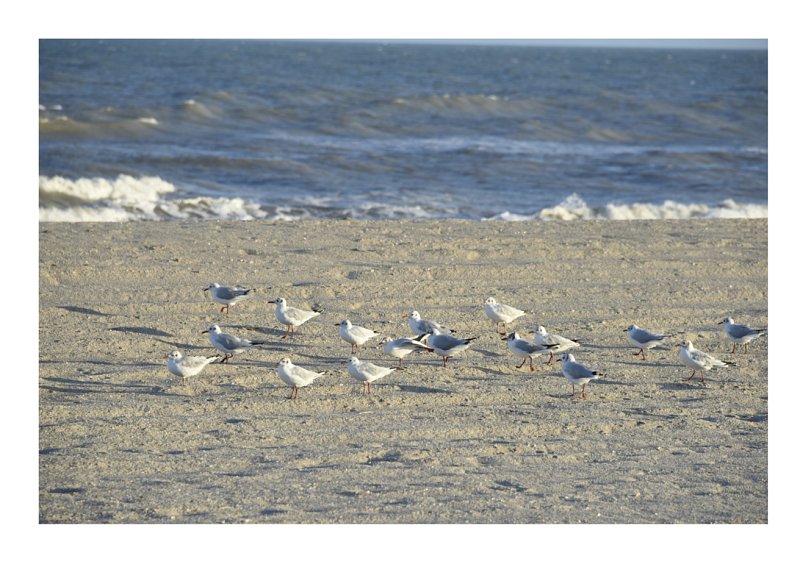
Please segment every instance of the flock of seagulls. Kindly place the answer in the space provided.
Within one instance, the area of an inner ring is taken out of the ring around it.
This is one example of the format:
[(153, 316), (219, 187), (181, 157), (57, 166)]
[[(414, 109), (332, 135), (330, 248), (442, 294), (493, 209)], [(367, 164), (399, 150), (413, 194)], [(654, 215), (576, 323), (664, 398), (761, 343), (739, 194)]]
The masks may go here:
[[(371, 394), (370, 384), (401, 368), (404, 357), (416, 351), (432, 352), (442, 357), (444, 368), (452, 357), (466, 350), (477, 337), (458, 338), (454, 329), (435, 321), (423, 319), (417, 311), (412, 311), (402, 317), (409, 319), (409, 326), (414, 336), (395, 339), (386, 336), (379, 343), (385, 354), (399, 360), (398, 368), (390, 368), (359, 360), (356, 356), (359, 347), (371, 339), (380, 336), (379, 332), (357, 325), (346, 319), (337, 324), (340, 338), (351, 346), (351, 356), (341, 363), (348, 365), (348, 373), (363, 384), (362, 394)], [(483, 301), (485, 314), (496, 326), (496, 332), (500, 333), (499, 324), (503, 323), (503, 338), (512, 354), (522, 357), (522, 363), (515, 368), (521, 369), (529, 360), (529, 371), (534, 372), (533, 359), (544, 354), (550, 354), (549, 365), (553, 364), (554, 354), (561, 353), (562, 373), (573, 387), (572, 397), (576, 386), (581, 386), (581, 398), (585, 398), (585, 387), (590, 381), (604, 375), (597, 370), (597, 365), (590, 366), (577, 362), (574, 355), (565, 351), (581, 346), (582, 340), (550, 333), (541, 325), (528, 333), (534, 335), (533, 340), (526, 340), (516, 332), (508, 333), (506, 326), (528, 312), (497, 302), (492, 296)], [(186, 378), (197, 375), (209, 364), (215, 361), (226, 363), (234, 355), (267, 343), (255, 341), (222, 332), (218, 325), (213, 325), (201, 333), (208, 333), (211, 344), (223, 355), (183, 357), (176, 349), (163, 358), (168, 359), (167, 369), (173, 374), (182, 378), (183, 386)], [(721, 360), (695, 348), (690, 340), (683, 340), (674, 347), (681, 347), (679, 356), (684, 365), (693, 370), (692, 375), (683, 381), (691, 381), (699, 369), (704, 383), (704, 372), (716, 367), (729, 367), (736, 363)], [(317, 373), (293, 364), (289, 358), (282, 358), (276, 365), (279, 379), (293, 388), (288, 399), (297, 399), (298, 389), (307, 386), (327, 372)], [(320, 309), (307, 310), (288, 306), (285, 298), (278, 298), (268, 302), (276, 305), (275, 314), (278, 321), (287, 327), (286, 334), (281, 338), (293, 337), (299, 326), (322, 313)], [(625, 330), (631, 344), (640, 350), (633, 355), (646, 360), (646, 351), (666, 342), (672, 335), (655, 333), (632, 324)], [(230, 307), (250, 296), (256, 290), (239, 287), (224, 287), (212, 282), (204, 291), (211, 291), (212, 300), (225, 306), (219, 311), (229, 313)], [(753, 329), (748, 325), (736, 324), (730, 316), (720, 322), (726, 334), (735, 343), (731, 354), (735, 354), (736, 346), (743, 343), (747, 355), (747, 344), (767, 333), (766, 329)]]

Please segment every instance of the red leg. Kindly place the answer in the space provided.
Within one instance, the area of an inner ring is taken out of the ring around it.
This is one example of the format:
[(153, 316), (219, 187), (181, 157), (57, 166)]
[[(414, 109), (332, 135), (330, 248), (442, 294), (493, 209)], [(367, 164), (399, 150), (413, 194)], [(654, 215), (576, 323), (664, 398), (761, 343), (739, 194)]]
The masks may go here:
[(289, 328), (287, 328), (286, 334), (281, 338), (284, 339), (289, 335), (289, 330), (291, 327), (290, 325)]
[(702, 381), (704, 384), (704, 377), (702, 369), (701, 372)]
[(402, 368), (402, 359), (400, 359), (400, 363), (399, 368), (403, 369)]
[(733, 350), (732, 349), (731, 354), (735, 354), (736, 344), (737, 343), (734, 343)]
[(573, 391), (572, 396), (576, 395), (575, 394), (574, 383), (573, 385)]
[(292, 325), (290, 325), (291, 333), (291, 338), (293, 338), (293, 336), (294, 330)]
[(585, 385), (584, 383), (582, 391), (581, 398), (585, 399), (586, 398), (585, 393)]
[[(682, 380), (685, 381), (690, 381), (694, 376), (696, 372), (697, 371), (693, 371), (693, 373), (688, 379)], [(702, 375), (702, 370), (701, 373)]]
[(183, 377), (183, 383), (182, 383), (185, 387), (185, 377)]
[(549, 365), (553, 365), (554, 355), (552, 351), (550, 353), (550, 358), (548, 363)]
[(525, 363), (527, 359), (527, 357), (524, 359), (523, 359), (522, 363), (518, 366), (516, 368), (520, 369)]
[(368, 394), (371, 395), (370, 383), (368, 382), (367, 381), (367, 386)]
[(506, 324), (504, 321), (503, 325), (504, 323), (504, 330), (503, 334), (506, 335), (507, 335), (507, 331)]
[(747, 354), (747, 343), (745, 343), (745, 353), (743, 354)]
[(532, 373), (535, 369), (532, 364), (532, 357), (530, 357), (530, 367)]

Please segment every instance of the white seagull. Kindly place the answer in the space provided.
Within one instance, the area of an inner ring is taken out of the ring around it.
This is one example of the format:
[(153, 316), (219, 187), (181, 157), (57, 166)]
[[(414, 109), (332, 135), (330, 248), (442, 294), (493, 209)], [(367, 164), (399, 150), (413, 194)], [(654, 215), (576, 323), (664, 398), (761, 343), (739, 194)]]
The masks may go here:
[(444, 365), (446, 368), (446, 363), (452, 356), (469, 348), (469, 343), (478, 339), (476, 337), (465, 339), (457, 338), (447, 334), (440, 333), (437, 329), (433, 329), (432, 334), (428, 337), (427, 346), (432, 349), (438, 355), (443, 357)]
[(247, 349), (260, 345), (266, 344), (265, 342), (251, 341), (247, 339), (240, 338), (228, 333), (222, 333), (218, 325), (214, 325), (201, 333), (209, 333), (209, 338), (213, 346), (225, 354), (223, 361), (227, 364), (227, 360), (232, 357), (233, 354), (242, 352)]
[(326, 372), (318, 373), (314, 372), (293, 364), (289, 358), (283, 358), (274, 366), (278, 367), (278, 374), (282, 381), (288, 385), (292, 386), (292, 391), (288, 399), (297, 399), (298, 388), (312, 384), (315, 379), (323, 376)]
[(168, 370), (173, 374), (182, 378), (183, 380), (182, 384), (185, 385), (185, 378), (197, 375), (210, 363), (219, 359), (221, 355), (215, 355), (210, 357), (202, 356), (182, 356), (178, 350), (174, 350), (163, 358), (168, 359)]
[(297, 327), (301, 325), (310, 319), (323, 312), (319, 309), (315, 309), (311, 311), (305, 310), (299, 308), (287, 306), (286, 298), (278, 298), (267, 303), (276, 304), (275, 312), (276, 318), (283, 324), (288, 326), (286, 333), (282, 338), (286, 338), (289, 334), (291, 329), (291, 336), (293, 339), (293, 334)]
[(339, 335), (343, 340), (351, 345), (351, 354), (356, 353), (358, 346), (363, 344), (368, 340), (379, 335), (379, 333), (360, 326), (354, 325), (348, 320), (344, 320), (334, 326), (340, 326)]
[(247, 298), (249, 294), (256, 291), (255, 289), (247, 289), (239, 287), (227, 287), (221, 286), (217, 283), (211, 283), (204, 291), (210, 290), (213, 301), (225, 305), (220, 311), (220, 313), (227, 310), (227, 314), (229, 314), (229, 307), (242, 300)]
[(575, 396), (575, 385), (582, 385), (582, 389), (581, 398), (586, 398), (585, 393), (585, 386), (589, 381), (603, 375), (597, 372), (597, 365), (589, 366), (576, 362), (574, 355), (567, 353), (561, 355), (560, 359), (562, 362), (562, 373), (573, 386), (573, 391), (572, 396)]
[(395, 368), (389, 368), (378, 366), (372, 363), (360, 360), (353, 355), (341, 363), (348, 364), (348, 372), (354, 378), (362, 382), (364, 387), (362, 393), (371, 393), (369, 386), (372, 382), (387, 375), (396, 370)]
[(515, 308), (508, 305), (497, 303), (493, 297), (489, 297), (483, 302), (486, 315), (493, 321), (497, 323), (497, 331), (499, 334), (499, 324), (502, 322), (504, 326), (504, 330), (503, 334), (507, 334), (506, 325), (519, 317), (527, 313), (526, 311)]
[(731, 354), (735, 353), (736, 344), (745, 344), (745, 350), (744, 354), (747, 354), (747, 344), (752, 341), (766, 334), (766, 329), (752, 329), (749, 324), (735, 324), (732, 317), (727, 317), (717, 324), (724, 324), (724, 330), (728, 337), (735, 343)]
[(702, 380), (704, 383), (704, 376), (703, 371), (717, 366), (724, 367), (735, 365), (735, 363), (722, 361), (704, 352), (694, 348), (691, 341), (685, 340), (674, 346), (682, 347), (679, 354), (682, 361), (685, 365), (693, 370), (693, 374), (687, 379), (682, 381), (690, 381), (694, 376), (697, 370), (701, 371)]
[(548, 364), (553, 365), (554, 353), (564, 352), (569, 349), (580, 346), (580, 341), (576, 339), (570, 339), (556, 334), (548, 333), (543, 326), (539, 325), (534, 331), (530, 331), (529, 333), (534, 333), (534, 342), (538, 345), (557, 345), (557, 348), (551, 351)]
[(541, 345), (535, 343), (521, 338), (519, 334), (514, 332), (500, 339), (507, 340), (509, 349), (512, 353), (523, 357), (523, 361), (517, 368), (522, 368), (528, 358), (530, 358), (530, 369), (532, 373), (535, 370), (533, 366), (533, 358), (548, 352), (552, 355), (560, 345), (555, 344)]
[(444, 334), (450, 334), (454, 332), (454, 330), (435, 321), (422, 319), (420, 315), (417, 311), (412, 311), (402, 317), (404, 318), (409, 318), (409, 325), (412, 331), (417, 335), (430, 334), (435, 329)]
[(424, 334), (414, 338), (400, 338), (392, 340), (389, 336), (382, 339), (379, 345), (383, 345), (384, 352), (388, 355), (400, 359), (399, 367), (402, 368), (402, 361), (405, 356), (418, 349), (424, 349), (430, 352), (434, 351), (422, 342), (428, 335)]
[(634, 356), (642, 355), (642, 360), (646, 360), (644, 349), (652, 349), (655, 346), (663, 343), (663, 341), (671, 335), (656, 334), (640, 328), (637, 325), (633, 324), (624, 330), (627, 331), (629, 340), (632, 345), (640, 348), (640, 351), (634, 354)]

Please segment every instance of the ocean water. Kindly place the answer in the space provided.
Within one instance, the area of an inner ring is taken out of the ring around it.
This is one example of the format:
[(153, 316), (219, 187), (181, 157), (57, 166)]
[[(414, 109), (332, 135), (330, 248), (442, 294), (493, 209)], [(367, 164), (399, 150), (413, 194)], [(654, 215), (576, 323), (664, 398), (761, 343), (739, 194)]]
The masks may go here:
[(235, 40), (41, 40), (39, 46), (39, 221), (125, 221), (207, 219), (399, 219), (452, 218), (504, 220), (767, 217), (767, 51), (573, 48)]

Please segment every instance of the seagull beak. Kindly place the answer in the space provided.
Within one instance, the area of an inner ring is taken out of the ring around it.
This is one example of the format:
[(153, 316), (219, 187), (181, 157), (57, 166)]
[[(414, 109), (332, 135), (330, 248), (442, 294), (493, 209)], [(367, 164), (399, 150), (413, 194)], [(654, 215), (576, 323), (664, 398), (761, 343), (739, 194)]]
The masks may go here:
[(211, 288), (204, 288), (203, 291), (207, 291)]
[(207, 329), (206, 331), (202, 331), (201, 334), (207, 333), (209, 332)]
[(280, 365), (280, 363), (276, 363), (274, 366), (276, 367)]
[(347, 364), (347, 361), (342, 361), (341, 364)]
[(403, 318), (407, 318), (409, 316), (407, 315), (403, 315)]
[(722, 324), (725, 322), (723, 321), (722, 321), (717, 324)]
[(169, 357), (169, 355), (165, 356), (164, 355), (163, 359), (168, 359)]
[(682, 345), (678, 344), (676, 345), (675, 346), (675, 347), (679, 347)]
[(270, 303), (275, 304), (276, 302), (271, 300), (267, 302)]

